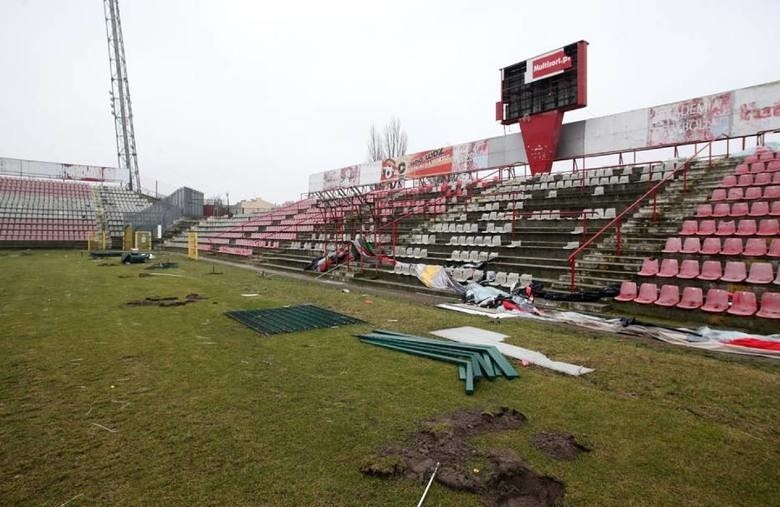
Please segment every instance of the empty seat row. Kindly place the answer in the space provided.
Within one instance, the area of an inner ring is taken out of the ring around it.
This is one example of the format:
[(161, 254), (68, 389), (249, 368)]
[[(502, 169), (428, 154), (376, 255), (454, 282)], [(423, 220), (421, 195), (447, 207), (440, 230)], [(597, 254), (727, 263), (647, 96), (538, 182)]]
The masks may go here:
[(499, 256), (496, 252), (491, 252), (474, 250), (470, 251), (464, 250), (465, 251), (454, 250), (448, 260), (460, 262), (484, 262)]
[(455, 236), (451, 237), (447, 245), (476, 246), (491, 246), (500, 247), (502, 243), (502, 239), (500, 235), (494, 236)]
[(780, 171), (780, 160), (773, 160), (765, 162), (763, 161), (740, 164), (735, 168), (735, 173), (739, 175), (749, 173), (758, 174), (756, 173)]
[(410, 247), (396, 246), (396, 256), (400, 257), (404, 257), (423, 258), (427, 257), (427, 249), (422, 249), (418, 247)]
[(678, 237), (667, 238), (663, 253), (701, 254), (708, 255), (728, 255), (761, 256), (780, 257), (780, 238), (772, 238), (771, 243), (767, 248), (767, 238), (748, 238), (743, 247), (743, 239), (738, 237), (725, 238), (721, 244), (721, 238), (715, 237), (704, 238), (703, 244), (699, 237), (685, 237), (684, 242)]
[(645, 259), (638, 275), (643, 276), (653, 276), (670, 278), (674, 277), (682, 279), (696, 279), (710, 281), (719, 281), (736, 283), (745, 282), (755, 284), (773, 284), (780, 285), (780, 269), (775, 277), (772, 264), (768, 262), (755, 262), (750, 265), (749, 272), (746, 263), (739, 261), (727, 261), (724, 268), (719, 261), (706, 260), (700, 266), (698, 260), (683, 260), (681, 264), (675, 259), (666, 258), (659, 264), (658, 259)]
[(666, 307), (675, 307), (683, 309), (699, 309), (712, 313), (720, 313), (725, 312), (732, 315), (745, 316), (755, 315), (760, 317), (772, 319), (780, 319), (780, 293), (774, 292), (764, 292), (761, 297), (761, 304), (759, 310), (756, 300), (756, 294), (750, 291), (740, 291), (734, 292), (730, 300), (728, 291), (714, 288), (709, 289), (705, 301), (702, 289), (697, 287), (685, 287), (680, 295), (679, 287), (675, 285), (663, 285), (659, 291), (657, 285), (652, 283), (642, 283), (637, 292), (636, 283), (628, 281), (622, 283), (619, 295), (614, 300), (625, 302), (633, 302), (641, 304), (653, 304)]
[(740, 187), (761, 186), (773, 184), (780, 184), (780, 171), (772, 173), (770, 172), (764, 172), (757, 174), (750, 173), (738, 175), (728, 175), (724, 177), (721, 183), (721, 187), (728, 188), (735, 187)]
[(761, 219), (758, 225), (754, 219), (740, 219), (736, 225), (734, 220), (684, 220), (679, 234), (683, 236), (695, 235), (704, 236), (730, 236), (734, 235), (739, 236), (775, 236), (780, 234), (780, 224), (778, 219), (774, 218)]
[(697, 207), (696, 218), (702, 218), (715, 217), (713, 218), (751, 216), (755, 217), (772, 216), (780, 216), (780, 200), (776, 200), (771, 203), (764, 201), (753, 201), (752, 203), (742, 202), (735, 202), (731, 203), (725, 202), (720, 202), (713, 205), (709, 204), (701, 204)]
[(780, 199), (780, 185), (772, 184), (774, 185), (745, 187), (719, 188), (713, 189), (710, 200), (714, 202), (728, 200), (732, 201), (739, 200), (776, 199)]

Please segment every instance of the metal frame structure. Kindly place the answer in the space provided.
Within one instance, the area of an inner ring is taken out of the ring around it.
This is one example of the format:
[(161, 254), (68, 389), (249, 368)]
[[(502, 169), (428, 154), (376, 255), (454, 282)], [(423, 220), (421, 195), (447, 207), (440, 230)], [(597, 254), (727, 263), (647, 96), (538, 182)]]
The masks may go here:
[(103, 0), (103, 4), (108, 46), (111, 80), (111, 111), (114, 119), (119, 169), (127, 169), (129, 174), (129, 189), (137, 191), (141, 190), (134, 131), (132, 107), (127, 72), (118, 0)]

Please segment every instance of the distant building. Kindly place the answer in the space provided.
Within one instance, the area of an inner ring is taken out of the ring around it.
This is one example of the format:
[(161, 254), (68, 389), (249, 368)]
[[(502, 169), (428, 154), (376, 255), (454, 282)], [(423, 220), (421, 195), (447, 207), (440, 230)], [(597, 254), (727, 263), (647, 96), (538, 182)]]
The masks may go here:
[(270, 210), (278, 206), (263, 199), (258, 197), (259, 198), (245, 200), (238, 203), (240, 208), (240, 213), (245, 214), (256, 213)]

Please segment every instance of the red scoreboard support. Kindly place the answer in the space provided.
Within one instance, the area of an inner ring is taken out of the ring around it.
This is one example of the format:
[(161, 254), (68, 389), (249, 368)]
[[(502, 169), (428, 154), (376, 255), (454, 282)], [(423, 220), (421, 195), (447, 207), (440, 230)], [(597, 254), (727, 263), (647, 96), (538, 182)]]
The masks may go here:
[(564, 112), (587, 106), (587, 41), (580, 41), (502, 69), (501, 101), (496, 104), (496, 119), (505, 125), (519, 123), (523, 138), (526, 153), (532, 174), (550, 172), (557, 150)]

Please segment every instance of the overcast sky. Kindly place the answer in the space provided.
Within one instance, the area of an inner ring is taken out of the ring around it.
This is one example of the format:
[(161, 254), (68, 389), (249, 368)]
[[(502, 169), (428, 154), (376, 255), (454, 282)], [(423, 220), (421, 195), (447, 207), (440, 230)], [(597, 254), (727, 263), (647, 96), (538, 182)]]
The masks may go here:
[[(499, 98), (499, 68), (578, 40), (589, 40), (589, 106), (566, 115), (568, 122), (776, 80), (780, 77), (774, 58), (780, 45), (780, 1), (554, 2), (492, 1), (283, 2), (210, 0), (120, 0), (142, 186), (153, 189), (156, 179), (166, 190), (187, 184), (211, 196), (230, 192), (230, 201), (257, 196), (276, 202), (292, 199), (307, 189), (308, 174), (365, 161), (368, 127), (397, 115), (408, 133), (410, 152), (499, 135), (504, 129), (494, 121), (494, 104)], [(114, 130), (109, 107), (109, 64), (101, 0), (0, 0), (0, 156), (110, 166), (117, 166)]]

